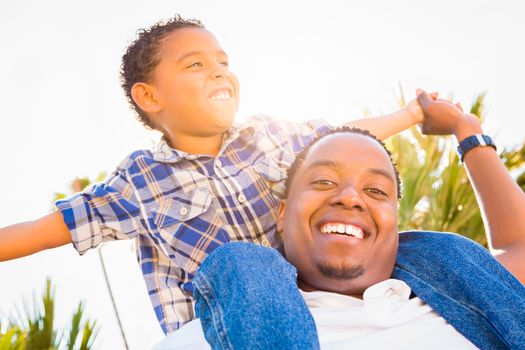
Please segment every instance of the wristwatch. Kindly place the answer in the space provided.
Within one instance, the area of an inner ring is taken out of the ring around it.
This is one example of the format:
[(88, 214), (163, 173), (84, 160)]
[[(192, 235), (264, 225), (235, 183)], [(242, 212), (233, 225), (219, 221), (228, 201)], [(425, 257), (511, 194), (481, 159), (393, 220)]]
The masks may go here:
[(476, 134), (466, 138), (459, 143), (457, 150), (459, 156), (462, 162), (463, 162), (465, 154), (472, 149), (476, 147), (480, 147), (489, 146), (496, 150), (498, 150), (493, 140), (487, 135)]

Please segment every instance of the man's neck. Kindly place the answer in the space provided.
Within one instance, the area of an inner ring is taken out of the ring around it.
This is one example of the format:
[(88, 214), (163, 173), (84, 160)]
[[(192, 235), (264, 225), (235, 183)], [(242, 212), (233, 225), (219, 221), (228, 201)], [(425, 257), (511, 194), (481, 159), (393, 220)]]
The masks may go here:
[(363, 293), (345, 293), (336, 291), (332, 291), (324, 289), (317, 288), (301, 281), (302, 280), (298, 280), (298, 286), (301, 290), (306, 292), (323, 291), (328, 292), (341, 294), (349, 296), (360, 299), (363, 299)]

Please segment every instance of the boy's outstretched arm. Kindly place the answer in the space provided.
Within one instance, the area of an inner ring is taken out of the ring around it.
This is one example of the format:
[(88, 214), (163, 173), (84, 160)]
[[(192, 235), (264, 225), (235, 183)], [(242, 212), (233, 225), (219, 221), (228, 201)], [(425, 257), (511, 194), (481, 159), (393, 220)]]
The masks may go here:
[(0, 261), (4, 261), (14, 259), (32, 254), (47, 249), (64, 245), (73, 241), (60, 211), (56, 211), (41, 218), (36, 220), (20, 223), (0, 229)]
[[(493, 148), (489, 147), (475, 147), (466, 153), (464, 157), (464, 164), (482, 214), (490, 249), (495, 258), (525, 285), (525, 194), (513, 180), (502, 162)], [(474, 134), (483, 134), (480, 122), (475, 116), (463, 113), (460, 106), (455, 106), (445, 101), (432, 101), (426, 93), (422, 92), (417, 96), (425, 114), (425, 123), (422, 131), (427, 134), (453, 134), (459, 142)]]
[[(384, 140), (401, 132), (416, 124), (421, 124), (424, 120), (424, 114), (417, 100), (412, 100), (403, 108), (393, 113), (377, 117), (370, 117), (352, 121), (345, 124), (345, 126), (361, 128), (367, 130), (380, 139)], [(437, 92), (429, 94), (431, 99), (436, 99), (438, 96)]]

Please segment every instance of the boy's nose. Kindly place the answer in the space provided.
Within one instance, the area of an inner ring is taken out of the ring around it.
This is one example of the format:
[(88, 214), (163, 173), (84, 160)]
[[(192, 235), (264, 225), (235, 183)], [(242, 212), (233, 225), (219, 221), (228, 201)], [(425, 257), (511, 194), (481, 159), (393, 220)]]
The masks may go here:
[(353, 185), (348, 185), (333, 195), (329, 203), (334, 206), (340, 206), (346, 209), (355, 209), (362, 210), (365, 208), (365, 204), (360, 194)]
[(212, 69), (212, 74), (213, 78), (223, 78), (228, 76), (229, 74), (229, 72), (228, 67), (225, 66), (221, 64), (215, 64), (213, 71)]

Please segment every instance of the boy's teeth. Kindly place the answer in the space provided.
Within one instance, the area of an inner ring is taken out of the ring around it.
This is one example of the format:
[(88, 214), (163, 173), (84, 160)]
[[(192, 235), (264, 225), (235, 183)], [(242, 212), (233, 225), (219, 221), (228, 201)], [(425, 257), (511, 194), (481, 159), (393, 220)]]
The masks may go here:
[(214, 94), (210, 97), (213, 100), (220, 100), (227, 99), (231, 98), (231, 95), (229, 91), (220, 91)]
[(362, 239), (364, 238), (364, 234), (361, 228), (358, 227), (353, 225), (348, 225), (339, 223), (337, 224), (326, 224), (321, 227), (321, 232), (324, 233), (330, 234), (331, 233), (344, 234), (353, 236), (357, 238)]

